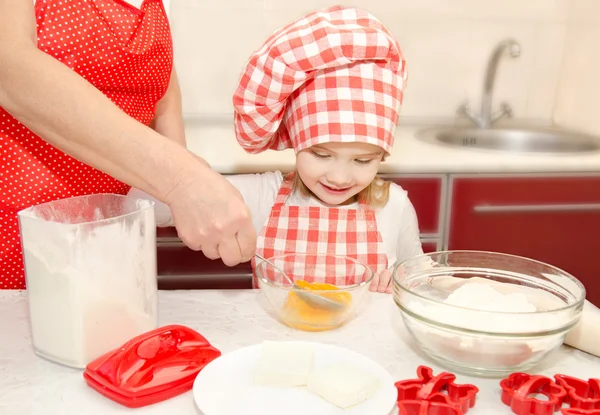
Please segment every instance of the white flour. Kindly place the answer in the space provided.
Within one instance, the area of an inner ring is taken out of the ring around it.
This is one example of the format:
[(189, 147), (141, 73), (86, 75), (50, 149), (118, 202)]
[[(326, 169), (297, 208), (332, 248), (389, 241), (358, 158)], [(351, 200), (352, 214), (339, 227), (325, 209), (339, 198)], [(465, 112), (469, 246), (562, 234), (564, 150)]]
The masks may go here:
[(536, 306), (528, 302), (527, 298), (524, 294), (519, 292), (507, 294), (503, 294), (496, 290), (490, 284), (472, 283), (468, 283), (463, 285), (455, 291), (450, 294), (444, 302), (447, 304), (465, 307), (466, 306), (473, 309), (489, 311), (506, 312), (536, 312)]
[[(528, 287), (520, 287), (512, 292), (500, 292), (491, 284), (476, 282), (468, 282), (455, 289), (443, 302), (456, 307), (450, 307), (439, 304), (425, 304), (413, 300), (407, 307), (420, 315), (434, 321), (471, 330), (498, 333), (523, 333), (538, 332), (555, 329), (564, 324), (564, 318), (550, 313), (534, 313), (539, 310), (534, 301), (530, 301), (527, 297), (537, 299), (548, 308), (558, 308), (565, 305), (558, 298), (550, 299), (542, 290)], [(502, 284), (508, 287), (513, 284)], [(526, 314), (511, 314), (513, 313), (528, 313)]]
[(75, 225), (38, 220), (22, 222), (27, 284), (34, 347), (39, 355), (66, 365), (82, 368), (95, 358), (121, 345), (128, 340), (157, 326), (156, 254), (154, 212), (150, 209), (116, 220), (97, 223)]

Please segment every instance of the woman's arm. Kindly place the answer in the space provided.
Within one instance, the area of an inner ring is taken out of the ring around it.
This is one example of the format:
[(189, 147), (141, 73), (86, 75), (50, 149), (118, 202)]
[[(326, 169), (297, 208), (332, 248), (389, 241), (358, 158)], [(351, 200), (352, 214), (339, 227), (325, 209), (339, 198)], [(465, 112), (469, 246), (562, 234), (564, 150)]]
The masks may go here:
[[(257, 234), (258, 234), (268, 219), (279, 189), (284, 178), (280, 172), (266, 172), (268, 173), (228, 175), (225, 177), (241, 194), (250, 211), (254, 227)], [(173, 218), (168, 206), (136, 188), (131, 188), (129, 196), (136, 198), (147, 199), (152, 200), (155, 204), (155, 213), (156, 223), (158, 227), (169, 227), (173, 226)]]
[[(195, 163), (193, 157), (184, 150), (124, 113), (98, 90), (69, 68), (36, 47), (33, 2), (28, 0), (0, 0), (0, 94), (0, 105), (31, 130), (53, 145), (70, 155), (109, 174), (118, 179), (145, 190), (161, 199), (165, 199), (175, 185), (178, 175)], [(155, 175), (156, 170), (164, 174)]]
[(186, 147), (186, 141), (184, 125), (182, 114), (181, 93), (177, 75), (174, 67), (171, 74), (169, 86), (165, 94), (157, 104), (155, 116), (150, 126), (158, 133)]
[(227, 265), (249, 260), (254, 252), (256, 238), (248, 210), (236, 189), (205, 163), (200, 163), (194, 155), (178, 143), (165, 137), (127, 115), (84, 79), (55, 59), (37, 49), (33, 4), (32, 0), (0, 0), (0, 105), (35, 133), (51, 144), (72, 156), (167, 203), (171, 209), (181, 238), (193, 249), (202, 249), (207, 256), (213, 258), (221, 257)]

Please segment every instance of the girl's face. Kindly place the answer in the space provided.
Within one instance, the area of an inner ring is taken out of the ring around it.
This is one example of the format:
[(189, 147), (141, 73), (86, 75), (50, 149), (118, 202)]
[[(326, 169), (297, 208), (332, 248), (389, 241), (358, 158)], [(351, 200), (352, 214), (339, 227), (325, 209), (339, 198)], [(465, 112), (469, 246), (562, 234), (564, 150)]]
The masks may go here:
[(297, 155), (296, 166), (299, 177), (308, 189), (326, 205), (340, 205), (352, 202), (354, 197), (374, 180), (384, 155), (384, 151), (380, 147), (365, 143), (352, 143), (333, 142), (316, 145), (301, 151)]

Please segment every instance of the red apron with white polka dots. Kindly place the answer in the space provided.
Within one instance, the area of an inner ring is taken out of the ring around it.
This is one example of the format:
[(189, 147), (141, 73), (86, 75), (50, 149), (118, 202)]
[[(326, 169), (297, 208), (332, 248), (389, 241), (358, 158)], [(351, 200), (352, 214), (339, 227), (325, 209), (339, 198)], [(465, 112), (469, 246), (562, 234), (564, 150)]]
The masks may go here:
[[(37, 27), (38, 48), (63, 63), (91, 83), (127, 114), (146, 125), (152, 121), (157, 103), (167, 90), (173, 63), (172, 42), (168, 20), (161, 0), (145, 0), (139, 9), (122, 0), (38, 0), (35, 7)], [(19, 210), (38, 204), (69, 197), (100, 193), (126, 194), (129, 189), (127, 185), (61, 152), (33, 133), (0, 107), (0, 289), (24, 289), (25, 282), (17, 216)]]
[[(293, 190), (294, 172), (286, 176), (280, 188), (266, 224), (262, 229), (257, 240), (257, 253), (268, 259), (278, 255), (300, 253), (309, 255), (296, 257), (294, 264), (284, 263), (284, 273), (294, 279), (300, 279), (310, 282), (326, 283), (336, 285), (349, 285), (357, 283), (364, 274), (363, 270), (351, 263), (339, 262), (330, 259), (329, 263), (318, 264), (326, 258), (314, 254), (325, 254), (349, 257), (365, 265), (374, 272), (378, 273), (388, 268), (388, 262), (374, 212), (366, 203), (360, 201), (357, 209), (346, 209), (334, 207), (310, 206), (287, 206), (286, 201)], [(283, 282), (282, 277), (264, 266), (265, 273), (263, 277), (272, 282)], [(256, 272), (253, 272), (253, 287), (258, 288)], [(255, 270), (256, 259), (252, 258), (252, 269)], [(314, 270), (323, 270), (323, 275), (315, 274)], [(344, 268), (344, 272), (339, 272), (340, 267)]]

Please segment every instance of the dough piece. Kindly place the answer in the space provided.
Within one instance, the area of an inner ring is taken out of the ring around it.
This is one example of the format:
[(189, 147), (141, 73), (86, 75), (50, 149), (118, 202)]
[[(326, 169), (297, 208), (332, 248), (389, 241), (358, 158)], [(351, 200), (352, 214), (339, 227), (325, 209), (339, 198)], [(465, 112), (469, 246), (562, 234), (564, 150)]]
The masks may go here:
[(309, 345), (300, 343), (284, 341), (280, 342), (274, 341), (265, 341), (262, 345), (261, 355), (255, 377), (255, 382), (262, 386), (288, 387), (305, 386), (309, 375), (312, 371), (314, 359), (314, 349)]
[(342, 363), (333, 365), (320, 369), (314, 371), (308, 378), (308, 390), (318, 395), (335, 406), (345, 409), (365, 401), (373, 397), (377, 392), (380, 387), (380, 382), (378, 378), (367, 372), (357, 367)]

